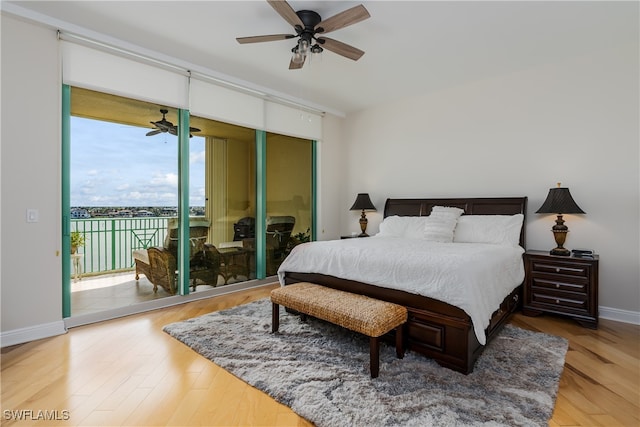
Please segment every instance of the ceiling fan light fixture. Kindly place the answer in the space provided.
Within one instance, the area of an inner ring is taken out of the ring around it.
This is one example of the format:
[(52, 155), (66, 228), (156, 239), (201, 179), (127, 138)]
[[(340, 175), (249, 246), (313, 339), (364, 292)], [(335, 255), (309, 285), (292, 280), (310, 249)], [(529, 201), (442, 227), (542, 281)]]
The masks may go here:
[(292, 56), (291, 61), (295, 64), (301, 64), (305, 61), (306, 55), (302, 54), (300, 50), (299, 45), (296, 45), (292, 50)]
[(293, 54), (292, 58), (292, 62), (296, 64), (300, 64), (304, 62), (305, 58), (306, 57), (298, 52), (297, 52)]
[(306, 56), (309, 50), (310, 45), (309, 41), (303, 38), (302, 37), (299, 41), (298, 46), (298, 50), (300, 53), (301, 54)]

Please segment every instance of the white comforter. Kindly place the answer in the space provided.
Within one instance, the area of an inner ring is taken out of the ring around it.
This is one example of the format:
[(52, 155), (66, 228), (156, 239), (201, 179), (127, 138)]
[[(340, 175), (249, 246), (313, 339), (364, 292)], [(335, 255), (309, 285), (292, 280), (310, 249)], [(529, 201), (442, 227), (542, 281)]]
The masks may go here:
[(320, 273), (388, 288), (398, 289), (436, 299), (463, 309), (472, 319), (475, 333), (480, 344), (486, 344), (485, 330), (489, 324), (491, 315), (510, 292), (523, 282), (524, 274), (522, 255), (524, 250), (520, 247), (473, 243), (439, 243), (418, 239), (408, 239), (393, 237), (370, 237), (306, 243), (297, 246), (283, 262), (278, 271), (279, 282), (283, 285), (285, 272)]

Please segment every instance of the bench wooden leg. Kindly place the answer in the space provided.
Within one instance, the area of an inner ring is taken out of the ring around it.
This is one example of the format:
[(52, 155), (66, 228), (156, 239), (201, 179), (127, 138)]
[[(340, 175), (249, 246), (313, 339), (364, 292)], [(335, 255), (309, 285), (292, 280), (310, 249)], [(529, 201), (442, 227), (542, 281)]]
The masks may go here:
[(399, 325), (396, 329), (396, 343), (395, 341), (397, 358), (402, 359), (403, 359), (404, 355), (403, 331), (403, 325)]
[(370, 366), (371, 378), (377, 378), (379, 374), (379, 337), (370, 337)]
[(272, 303), (272, 333), (278, 332), (279, 328), (279, 304), (275, 303)]

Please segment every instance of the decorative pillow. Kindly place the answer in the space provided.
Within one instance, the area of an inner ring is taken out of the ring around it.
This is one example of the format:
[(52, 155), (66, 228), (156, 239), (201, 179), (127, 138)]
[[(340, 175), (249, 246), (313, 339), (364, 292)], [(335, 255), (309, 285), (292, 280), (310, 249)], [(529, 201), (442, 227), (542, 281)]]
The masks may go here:
[(461, 216), (458, 220), (454, 235), (453, 242), (480, 243), (488, 243), (515, 246), (519, 245), (520, 235), (524, 217), (521, 213), (514, 215), (469, 215)]
[(463, 209), (455, 207), (433, 206), (431, 212), (431, 216), (444, 216), (452, 217), (457, 219), (464, 213)]
[(454, 232), (458, 219), (464, 211), (463, 209), (452, 207), (434, 206), (429, 217), (426, 220), (423, 234), (425, 239), (431, 241), (447, 243), (451, 243), (453, 240)]
[(425, 222), (428, 217), (412, 216), (399, 216), (395, 215), (386, 217), (380, 225), (378, 236), (391, 237), (400, 237), (412, 239), (419, 239), (423, 237)]
[(456, 218), (449, 216), (441, 216), (441, 217), (430, 215), (425, 223), (423, 235), (425, 240), (437, 242), (450, 243), (453, 241), (454, 231), (457, 222)]

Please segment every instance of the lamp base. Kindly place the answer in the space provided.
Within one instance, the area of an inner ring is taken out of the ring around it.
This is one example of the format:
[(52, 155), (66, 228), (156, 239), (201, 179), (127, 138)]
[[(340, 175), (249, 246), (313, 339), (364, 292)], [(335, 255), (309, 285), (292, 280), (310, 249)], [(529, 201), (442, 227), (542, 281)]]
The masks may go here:
[(552, 228), (552, 230), (557, 247), (551, 250), (550, 253), (551, 255), (562, 256), (570, 256), (570, 251), (563, 247), (564, 243), (565, 243), (568, 231), (568, 228), (565, 224), (561, 213), (557, 215), (556, 224)]
[(552, 249), (550, 252), (551, 255), (562, 256), (570, 256), (571, 254), (571, 252), (567, 249), (562, 247), (559, 247)]
[(366, 217), (365, 211), (363, 208), (359, 222), (361, 229), (361, 234), (357, 237), (369, 237), (366, 233), (367, 223), (368, 225), (368, 220)]

